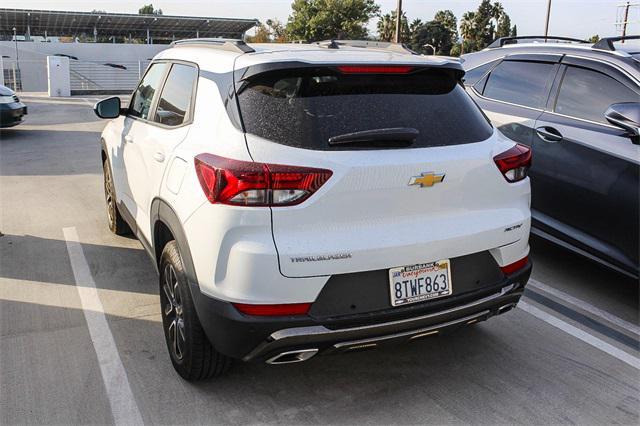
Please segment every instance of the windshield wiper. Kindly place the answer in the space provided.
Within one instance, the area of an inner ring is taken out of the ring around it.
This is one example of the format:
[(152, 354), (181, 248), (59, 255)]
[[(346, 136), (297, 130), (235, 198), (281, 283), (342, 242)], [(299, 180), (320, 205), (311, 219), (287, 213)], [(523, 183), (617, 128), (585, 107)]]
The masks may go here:
[(358, 145), (359, 146), (363, 145), (377, 147), (407, 147), (413, 144), (419, 134), (418, 130), (414, 128), (383, 128), (377, 129), (354, 132), (331, 137), (328, 141), (330, 146)]

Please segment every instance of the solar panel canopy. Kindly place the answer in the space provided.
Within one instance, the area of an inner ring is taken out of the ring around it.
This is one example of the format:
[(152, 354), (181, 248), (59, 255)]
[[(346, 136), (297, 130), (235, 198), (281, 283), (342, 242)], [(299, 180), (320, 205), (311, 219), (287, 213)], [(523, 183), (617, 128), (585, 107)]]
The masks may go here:
[(192, 17), (161, 15), (142, 15), (134, 14), (82, 12), (38, 10), (0, 8), (0, 35), (5, 37), (14, 35), (14, 28), (17, 35), (38, 36), (76, 36), (81, 34), (128, 38), (144, 39), (148, 36), (155, 41), (202, 37), (241, 38), (245, 32), (258, 24), (258, 19), (245, 19), (210, 17)]

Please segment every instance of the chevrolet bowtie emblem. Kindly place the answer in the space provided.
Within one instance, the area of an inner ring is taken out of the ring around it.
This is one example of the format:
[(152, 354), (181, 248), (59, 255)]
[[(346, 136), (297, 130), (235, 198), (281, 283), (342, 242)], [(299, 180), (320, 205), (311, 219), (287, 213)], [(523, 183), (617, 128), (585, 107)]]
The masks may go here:
[(445, 174), (436, 174), (433, 172), (427, 172), (422, 174), (419, 176), (415, 176), (410, 179), (408, 185), (420, 185), (420, 187), (430, 187), (437, 183), (444, 181)]

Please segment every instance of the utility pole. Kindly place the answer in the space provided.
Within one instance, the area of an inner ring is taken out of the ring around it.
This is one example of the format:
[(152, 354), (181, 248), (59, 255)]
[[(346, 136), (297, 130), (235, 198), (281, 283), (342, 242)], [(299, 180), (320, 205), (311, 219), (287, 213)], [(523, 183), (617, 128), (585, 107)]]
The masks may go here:
[(401, 41), (401, 31), (402, 25), (401, 21), (402, 13), (402, 0), (397, 0), (396, 19), (396, 24), (395, 35), (394, 39), (395, 43), (400, 43)]
[[(627, 26), (629, 10), (630, 6), (630, 2), (628, 0), (626, 3), (624, 17), (622, 29), (622, 37), (625, 37), (626, 35)], [(620, 41), (623, 43), (624, 43), (624, 39)]]
[[(544, 31), (545, 39), (548, 35), (548, 32), (550, 16), (551, 6), (551, 0), (548, 0), (546, 16), (545, 25), (545, 33)], [(546, 38), (545, 41), (546, 43)]]

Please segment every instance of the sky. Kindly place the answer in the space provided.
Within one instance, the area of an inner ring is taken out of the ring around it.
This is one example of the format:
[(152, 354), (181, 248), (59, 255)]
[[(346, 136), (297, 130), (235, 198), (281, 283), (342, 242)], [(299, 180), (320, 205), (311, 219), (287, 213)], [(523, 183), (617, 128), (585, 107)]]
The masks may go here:
[[(152, 2), (155, 8), (161, 8), (166, 15), (257, 18), (263, 21), (270, 18), (276, 18), (285, 23), (290, 11), (291, 0), (179, 0), (93, 0), (89, 2), (84, 0), (2, 0), (2, 8), (13, 8), (44, 9), (78, 11), (104, 10), (108, 12), (136, 13), (143, 4)], [(617, 7), (623, 0), (552, 0), (552, 8), (549, 33), (558, 36), (586, 38), (596, 34), (603, 35), (619, 35), (615, 24), (619, 11)], [(517, 25), (519, 35), (543, 35), (547, 0), (500, 0), (513, 23)], [(464, 12), (476, 9), (481, 0), (403, 0), (403, 7), (409, 19), (419, 18), (425, 21), (432, 19), (436, 11), (442, 9), (451, 9), (459, 19)], [(640, 7), (631, 12), (630, 20), (635, 21), (628, 27), (628, 33), (635, 34), (640, 33)], [(395, 8), (396, 0), (376, 0), (385, 13)], [(375, 30), (375, 20), (369, 23), (370, 30)]]

